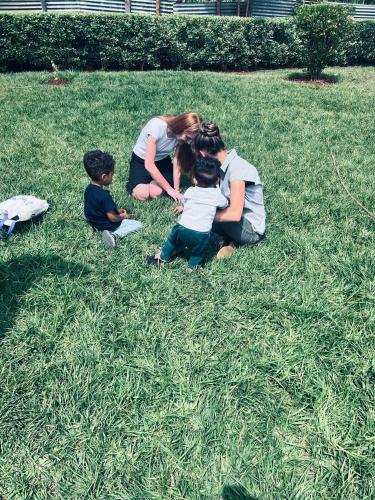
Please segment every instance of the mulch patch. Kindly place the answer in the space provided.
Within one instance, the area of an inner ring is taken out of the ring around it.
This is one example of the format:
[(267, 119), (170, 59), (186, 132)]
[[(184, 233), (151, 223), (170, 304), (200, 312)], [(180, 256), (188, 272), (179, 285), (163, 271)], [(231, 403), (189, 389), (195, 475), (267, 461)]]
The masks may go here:
[(68, 85), (71, 83), (68, 80), (56, 78), (54, 78), (49, 80), (48, 81), (48, 85)]
[(313, 80), (303, 75), (299, 76), (287, 76), (285, 79), (289, 81), (298, 83), (314, 85), (323, 86), (328, 85), (332, 85), (336, 83), (336, 80), (332, 79), (317, 79)]

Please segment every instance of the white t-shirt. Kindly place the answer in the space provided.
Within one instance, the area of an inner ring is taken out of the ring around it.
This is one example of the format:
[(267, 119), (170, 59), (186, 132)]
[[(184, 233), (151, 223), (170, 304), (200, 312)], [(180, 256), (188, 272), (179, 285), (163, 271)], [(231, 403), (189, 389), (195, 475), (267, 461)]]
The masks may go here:
[(167, 157), (177, 146), (177, 141), (175, 137), (169, 137), (167, 134), (167, 123), (160, 118), (156, 117), (150, 120), (142, 129), (134, 148), (133, 151), (138, 157), (145, 159), (146, 152), (146, 148), (149, 136), (156, 138), (156, 152), (155, 161), (161, 160)]
[(196, 186), (188, 188), (183, 197), (183, 203), (184, 209), (178, 221), (179, 224), (189, 229), (201, 232), (207, 232), (211, 230), (217, 208), (225, 208), (228, 206), (228, 202), (221, 192), (219, 188), (204, 188)]

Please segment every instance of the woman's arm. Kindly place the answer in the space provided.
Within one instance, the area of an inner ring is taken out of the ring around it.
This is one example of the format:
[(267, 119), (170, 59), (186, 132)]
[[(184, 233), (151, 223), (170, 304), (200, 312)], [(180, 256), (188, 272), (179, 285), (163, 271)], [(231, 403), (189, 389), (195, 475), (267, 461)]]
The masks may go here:
[(181, 170), (179, 163), (178, 164), (177, 156), (175, 156), (173, 160), (173, 176), (174, 186), (173, 186), (176, 191), (178, 191), (180, 190)]
[(230, 204), (228, 208), (216, 212), (215, 221), (218, 222), (239, 222), (242, 216), (243, 211), (244, 207), (245, 193), (245, 181), (240, 180), (236, 180), (231, 182), (230, 193)]
[(168, 182), (161, 173), (155, 164), (156, 148), (156, 139), (150, 135), (147, 142), (145, 158), (145, 167), (151, 176), (158, 184), (161, 188), (167, 192), (167, 194), (177, 201), (179, 198), (179, 194), (176, 190), (172, 188)]

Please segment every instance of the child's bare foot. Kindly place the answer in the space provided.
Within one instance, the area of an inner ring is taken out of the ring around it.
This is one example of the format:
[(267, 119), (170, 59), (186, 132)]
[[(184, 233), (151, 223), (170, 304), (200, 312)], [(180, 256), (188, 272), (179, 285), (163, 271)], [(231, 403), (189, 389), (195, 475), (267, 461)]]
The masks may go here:
[(231, 242), (227, 245), (222, 247), (217, 254), (217, 258), (220, 259), (226, 258), (232, 255), (236, 248), (235, 244), (232, 242)]

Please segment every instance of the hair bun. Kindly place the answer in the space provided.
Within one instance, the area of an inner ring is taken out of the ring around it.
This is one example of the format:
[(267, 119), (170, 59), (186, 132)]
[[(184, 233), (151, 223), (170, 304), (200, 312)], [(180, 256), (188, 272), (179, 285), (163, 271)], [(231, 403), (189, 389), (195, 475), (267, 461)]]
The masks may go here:
[(211, 122), (202, 122), (200, 125), (200, 133), (205, 136), (208, 137), (215, 137), (220, 135), (219, 129), (217, 125), (215, 123)]

